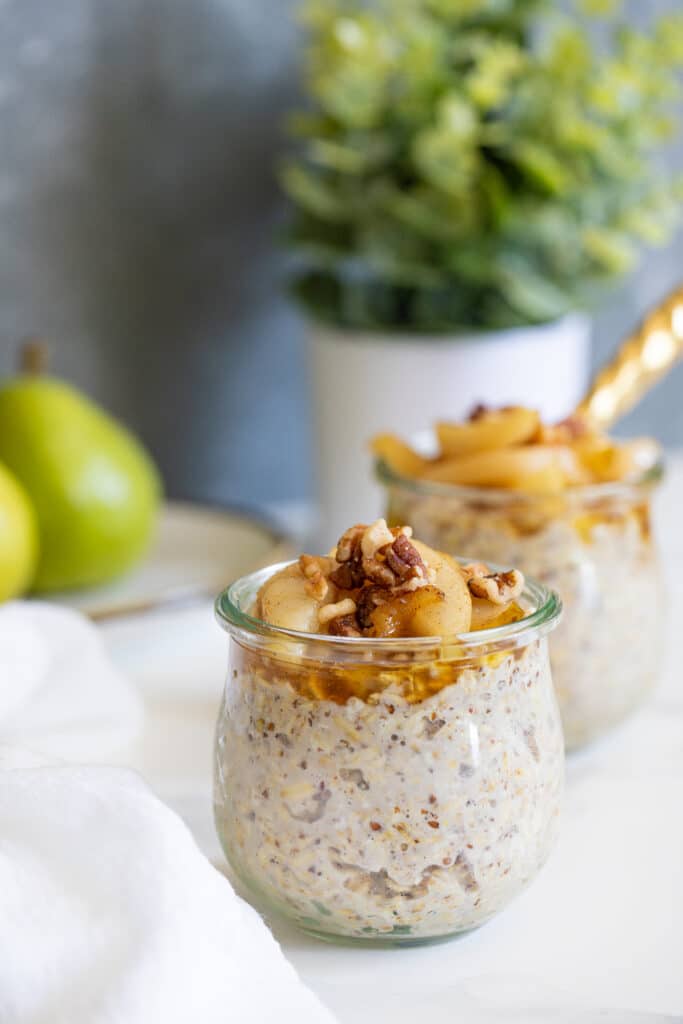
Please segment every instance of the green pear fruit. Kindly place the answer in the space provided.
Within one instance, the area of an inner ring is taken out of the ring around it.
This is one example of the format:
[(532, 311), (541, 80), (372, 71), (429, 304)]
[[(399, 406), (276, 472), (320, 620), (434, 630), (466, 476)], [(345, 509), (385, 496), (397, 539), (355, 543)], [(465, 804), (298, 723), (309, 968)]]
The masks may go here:
[(0, 601), (4, 601), (24, 593), (32, 583), (38, 559), (38, 535), (35, 514), (30, 501), (24, 489), (8, 469), (0, 464)]
[(25, 488), (36, 512), (39, 537), (39, 558), (32, 589), (43, 592), (97, 584), (118, 576), (135, 563), (146, 550), (153, 532), (161, 494), (159, 475), (149, 455), (126, 429), (71, 386), (51, 377), (25, 374), (0, 385), (0, 458)]

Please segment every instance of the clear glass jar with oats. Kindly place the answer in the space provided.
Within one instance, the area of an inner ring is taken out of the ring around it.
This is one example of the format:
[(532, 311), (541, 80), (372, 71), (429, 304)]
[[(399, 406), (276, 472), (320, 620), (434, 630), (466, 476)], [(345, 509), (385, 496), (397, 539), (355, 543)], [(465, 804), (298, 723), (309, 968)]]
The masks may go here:
[[(217, 620), (230, 635), (228, 676), (215, 734), (215, 818), (220, 839), (233, 870), (264, 908), (279, 911), (316, 937), (350, 942), (407, 944), (429, 941), (476, 927), (498, 912), (535, 877), (548, 855), (558, 830), (564, 759), (561, 725), (550, 673), (546, 637), (559, 620), (560, 604), (554, 593), (514, 572), (499, 572), (480, 565), (465, 567), (382, 523), (350, 530), (332, 555), (271, 567), (238, 581), (217, 599)], [(454, 634), (437, 635), (455, 626), (467, 628)]]
[[(426, 542), (454, 554), (462, 552), (519, 567), (560, 594), (564, 608), (563, 620), (550, 644), (551, 663), (568, 749), (580, 747), (622, 720), (649, 695), (660, 673), (663, 650), (664, 599), (658, 555), (651, 531), (651, 498), (662, 476), (661, 455), (653, 441), (619, 443), (589, 432), (572, 421), (550, 428), (541, 427), (530, 410), (477, 411), (469, 424), (439, 424), (440, 455), (427, 459), (387, 436), (377, 439), (377, 474), (385, 489), (388, 522), (409, 523)], [(501, 427), (517, 416), (517, 440), (499, 444)], [(470, 426), (479, 427), (481, 436), (464, 452)], [(520, 412), (526, 415), (526, 428), (520, 425)], [(483, 439), (490, 447), (476, 448)]]

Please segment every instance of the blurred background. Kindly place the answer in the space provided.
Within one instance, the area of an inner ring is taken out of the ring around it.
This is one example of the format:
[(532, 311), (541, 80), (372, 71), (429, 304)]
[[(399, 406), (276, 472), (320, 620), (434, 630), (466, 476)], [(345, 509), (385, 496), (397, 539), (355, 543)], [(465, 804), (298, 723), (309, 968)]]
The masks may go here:
[[(279, 243), (284, 204), (274, 173), (283, 149), (282, 118), (297, 100), (300, 35), (289, 0), (0, 0), (0, 373), (13, 370), (19, 337), (37, 333), (50, 340), (52, 365), (129, 424), (143, 438), (158, 461), (171, 495), (257, 506), (306, 498), (313, 492), (303, 322), (282, 294), (286, 257)], [(596, 316), (594, 359), (597, 364), (650, 304), (683, 278), (683, 233), (666, 248), (649, 251), (638, 274), (625, 282)], [(682, 377), (672, 376), (624, 423), (625, 431), (656, 433), (669, 445), (683, 444)], [(631, 0), (624, 7), (633, 22), (679, 8), (680, 0)], [(666, 158), (683, 167), (681, 142)]]

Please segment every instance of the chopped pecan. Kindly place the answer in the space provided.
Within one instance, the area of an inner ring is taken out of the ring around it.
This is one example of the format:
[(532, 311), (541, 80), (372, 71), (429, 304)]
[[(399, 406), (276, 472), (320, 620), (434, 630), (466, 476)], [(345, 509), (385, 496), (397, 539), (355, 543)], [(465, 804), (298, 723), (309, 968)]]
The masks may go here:
[(426, 579), (427, 573), (426, 567), (418, 551), (405, 534), (399, 534), (385, 555), (387, 564), (397, 577), (402, 580), (418, 577)]
[(335, 619), (343, 616), (356, 614), (356, 603), (350, 598), (345, 598), (338, 602), (329, 604), (320, 608), (318, 612), (318, 619), (320, 624), (323, 625)]
[(364, 524), (357, 524), (346, 531), (339, 540), (336, 549), (336, 560), (341, 563), (347, 562), (359, 554), (362, 536), (367, 528)]
[(394, 542), (394, 535), (389, 529), (385, 520), (380, 518), (366, 528), (362, 535), (361, 542), (361, 548), (364, 559), (369, 559), (374, 557), (376, 553)]
[(412, 592), (434, 582), (436, 575), (433, 570), (428, 570), (428, 573), (426, 577), (416, 576), (409, 578), (401, 583), (400, 590), (402, 592)]
[(387, 564), (382, 551), (395, 542), (395, 533), (389, 530), (384, 519), (380, 519), (368, 526), (359, 524), (346, 531), (339, 540), (336, 550), (336, 559), (342, 565), (329, 576), (333, 583), (343, 589), (354, 589), (360, 587), (367, 581), (389, 588), (396, 586), (397, 578)]
[(362, 634), (359, 628), (356, 616), (349, 614), (331, 620), (328, 628), (331, 635), (346, 637), (360, 637)]
[(341, 564), (330, 575), (331, 582), (342, 589), (348, 590), (360, 588), (365, 581), (366, 574), (362, 564), (363, 560), (361, 545), (362, 538), (367, 528), (363, 524), (352, 527), (343, 534), (338, 543), (336, 550), (336, 560)]
[(387, 562), (379, 557), (376, 556), (371, 558), (364, 558), (362, 564), (363, 571), (367, 579), (380, 586), (385, 588), (390, 589), (396, 586), (398, 581), (396, 576), (388, 565)]
[[(383, 518), (367, 526), (356, 524), (341, 537), (336, 550), (337, 565), (329, 576), (330, 583), (354, 599), (354, 622), (347, 627), (372, 636), (377, 628), (373, 616), (379, 606), (432, 582), (432, 577), (416, 546), (411, 542), (412, 530), (408, 527), (395, 527), (390, 530)], [(338, 620), (340, 613), (336, 611), (332, 616), (321, 615), (320, 622)]]
[(489, 566), (482, 562), (478, 562), (476, 563), (470, 563), (462, 567), (461, 570), (467, 583), (470, 579), (474, 577), (482, 577), (490, 573)]
[(504, 605), (516, 599), (522, 592), (524, 584), (524, 577), (517, 569), (495, 573), (488, 572), (488, 567), (481, 564), (465, 566), (466, 580), (470, 591), (473, 596), (485, 599), (497, 605)]
[(303, 554), (299, 560), (299, 564), (306, 579), (305, 588), (307, 593), (319, 601), (324, 600), (328, 593), (329, 587), (328, 582), (323, 570), (320, 560), (314, 556)]
[(351, 590), (362, 586), (365, 578), (361, 562), (354, 560), (340, 564), (330, 575), (329, 579), (334, 585), (343, 590)]

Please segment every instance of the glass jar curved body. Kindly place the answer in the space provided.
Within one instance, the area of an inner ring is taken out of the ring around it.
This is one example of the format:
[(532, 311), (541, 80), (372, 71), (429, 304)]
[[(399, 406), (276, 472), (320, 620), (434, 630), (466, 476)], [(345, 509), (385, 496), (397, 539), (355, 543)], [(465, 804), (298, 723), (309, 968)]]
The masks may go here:
[(552, 672), (561, 712), (567, 750), (582, 746), (622, 720), (646, 698), (660, 675), (663, 651), (664, 594), (658, 557), (650, 526), (651, 494), (662, 473), (659, 465), (638, 483), (593, 485), (550, 497), (478, 488), (427, 485), (399, 479), (385, 466), (379, 465), (379, 475), (387, 490), (387, 518), (410, 526), (428, 544), (453, 554), (466, 550), (475, 557), (517, 567), (558, 592), (563, 601), (564, 617), (550, 644)]
[(462, 637), (445, 646), (434, 641), (352, 640), (328, 637), (308, 638), (267, 627), (259, 632), (232, 615), (219, 600), (219, 618), (231, 633), (229, 671), (216, 731), (214, 801), (218, 833), (233, 870), (262, 903), (281, 912), (305, 930), (323, 938), (399, 944), (427, 941), (476, 927), (498, 912), (538, 873), (551, 848), (558, 828), (564, 757), (561, 726), (550, 674), (545, 635), (558, 619), (559, 602), (538, 587), (543, 606), (534, 619)]

